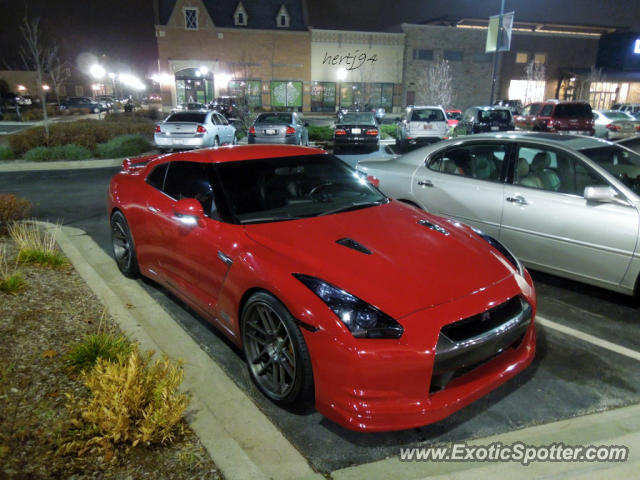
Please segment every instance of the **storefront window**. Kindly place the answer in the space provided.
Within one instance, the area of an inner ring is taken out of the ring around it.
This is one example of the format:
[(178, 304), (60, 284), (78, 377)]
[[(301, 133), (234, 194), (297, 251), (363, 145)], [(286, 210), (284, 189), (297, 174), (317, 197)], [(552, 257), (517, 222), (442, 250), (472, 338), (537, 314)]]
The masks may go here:
[(230, 95), (243, 99), (246, 103), (249, 109), (254, 110), (260, 108), (262, 105), (261, 84), (261, 80), (233, 80), (229, 82), (229, 89)]
[(357, 106), (369, 110), (376, 108), (383, 107), (387, 111), (391, 111), (393, 106), (393, 83), (354, 83), (346, 82), (341, 84), (339, 104), (343, 107), (353, 107)]
[(273, 110), (278, 111), (297, 110), (298, 112), (302, 110), (302, 81), (271, 81), (271, 105)]
[(318, 112), (331, 112), (335, 111), (336, 103), (336, 84), (333, 82), (313, 82), (311, 94), (311, 111)]
[(179, 71), (175, 73), (176, 82), (177, 104), (194, 102), (203, 103), (207, 103), (213, 100), (213, 77), (210, 72), (203, 76), (198, 69), (191, 68)]

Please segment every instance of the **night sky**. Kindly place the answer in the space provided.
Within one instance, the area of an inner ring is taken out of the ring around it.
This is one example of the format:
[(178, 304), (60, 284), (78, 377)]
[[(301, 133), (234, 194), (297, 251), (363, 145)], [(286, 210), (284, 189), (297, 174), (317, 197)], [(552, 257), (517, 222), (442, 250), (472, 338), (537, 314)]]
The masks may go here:
[[(113, 62), (121, 62), (118, 71), (130, 70), (146, 76), (157, 69), (154, 27), (153, 0), (0, 0), (2, 23), (0, 30), (0, 69), (23, 67), (17, 52), (20, 36), (18, 25), (26, 13), (32, 17), (41, 17), (45, 40), (59, 42), (63, 55), (72, 63), (76, 63), (79, 55), (85, 52), (99, 57), (104, 54)], [(498, 13), (500, 0), (329, 0), (308, 0), (309, 24), (317, 28), (365, 30), (386, 30), (403, 22), (417, 22), (445, 15), (465, 17), (485, 17)], [(516, 21), (543, 21), (556, 23), (606, 25), (640, 30), (640, 0), (635, 0), (507, 0), (505, 11), (516, 10)], [(243, 0), (247, 3), (260, 0)], [(540, 7), (550, 5), (547, 9)]]

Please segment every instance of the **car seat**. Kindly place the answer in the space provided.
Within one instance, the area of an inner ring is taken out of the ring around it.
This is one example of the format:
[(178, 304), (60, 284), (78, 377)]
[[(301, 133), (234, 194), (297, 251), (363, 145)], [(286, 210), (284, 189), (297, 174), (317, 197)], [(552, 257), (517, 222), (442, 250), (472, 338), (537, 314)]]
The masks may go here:
[(547, 152), (539, 152), (534, 157), (531, 164), (530, 171), (541, 180), (542, 187), (546, 190), (559, 191), (561, 181), (558, 175), (554, 170), (550, 168), (551, 158)]
[(519, 158), (518, 163), (518, 167), (516, 173), (516, 179), (515, 183), (519, 185), (536, 188), (542, 188), (542, 182), (538, 177), (534, 175), (530, 175), (530, 168), (529, 164), (525, 158)]

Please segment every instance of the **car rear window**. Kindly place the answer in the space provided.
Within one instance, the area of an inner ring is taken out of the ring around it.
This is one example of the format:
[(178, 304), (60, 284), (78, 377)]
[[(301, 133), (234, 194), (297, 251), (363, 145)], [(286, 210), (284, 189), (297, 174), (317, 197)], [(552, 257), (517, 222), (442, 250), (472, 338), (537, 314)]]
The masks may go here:
[(255, 122), (255, 123), (272, 124), (288, 124), (292, 123), (292, 118), (291, 114), (277, 114), (269, 113), (267, 114), (263, 114), (259, 115)]
[(602, 115), (609, 119), (618, 119), (629, 120), (633, 120), (635, 119), (628, 114), (628, 113), (620, 111), (610, 111), (608, 112), (602, 112)]
[(577, 117), (592, 118), (592, 110), (589, 104), (557, 104), (555, 111), (555, 116), (561, 118)]
[(442, 111), (438, 109), (414, 109), (412, 114), (411, 121), (431, 122), (446, 121)]
[(186, 112), (182, 113), (175, 113), (169, 116), (166, 121), (168, 123), (180, 123), (184, 122), (191, 123), (204, 123), (206, 118), (207, 113), (199, 113)]
[(482, 110), (478, 112), (478, 120), (483, 123), (493, 122), (498, 121), (503, 123), (511, 121), (511, 111), (504, 109), (506, 110)]
[(375, 125), (376, 123), (374, 115), (370, 113), (345, 113), (340, 123), (349, 123), (364, 124)]

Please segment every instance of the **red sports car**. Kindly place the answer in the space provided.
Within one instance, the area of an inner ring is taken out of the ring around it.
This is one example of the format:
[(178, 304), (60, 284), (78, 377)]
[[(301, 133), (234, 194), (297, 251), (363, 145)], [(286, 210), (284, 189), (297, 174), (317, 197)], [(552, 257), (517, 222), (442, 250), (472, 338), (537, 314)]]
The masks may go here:
[(384, 196), (371, 183), (338, 158), (318, 149), (290, 146), (261, 145), (227, 147), (125, 160), (122, 171), (111, 180), (108, 204), (114, 255), (122, 274), (132, 277), (139, 273), (167, 287), (243, 349), (251, 377), (262, 392), (278, 404), (314, 404), (319, 412), (346, 428), (363, 431), (398, 430), (421, 426), (444, 418), (507, 381), (528, 366), (535, 354), (535, 292), (530, 276), (517, 259), (493, 238), (459, 223), (434, 216)]

